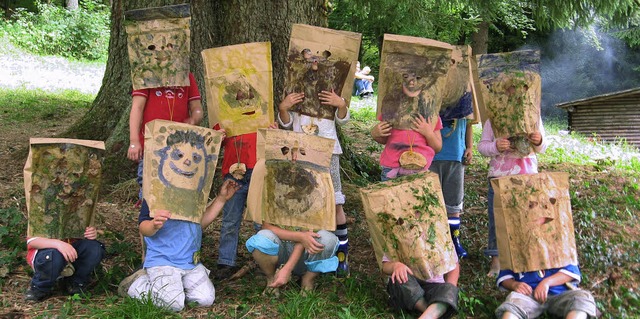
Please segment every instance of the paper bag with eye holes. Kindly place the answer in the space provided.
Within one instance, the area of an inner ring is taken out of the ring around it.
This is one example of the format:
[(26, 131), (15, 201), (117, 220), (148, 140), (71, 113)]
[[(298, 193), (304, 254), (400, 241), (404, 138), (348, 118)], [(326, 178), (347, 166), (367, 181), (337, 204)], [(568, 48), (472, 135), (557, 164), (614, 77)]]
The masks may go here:
[(529, 175), (513, 175), (492, 179), (491, 183), (495, 193), (494, 202), (494, 214), (500, 265), (502, 269), (510, 269), (516, 273), (563, 267), (570, 264), (577, 264), (577, 254), (569, 191), (569, 178), (567, 173), (561, 172), (549, 172)]
[(404, 262), (413, 272), (414, 276), (420, 279), (425, 280), (447, 273), (455, 268), (458, 260), (451, 238), (445, 207), (438, 176), (431, 172), (427, 172), (402, 177), (384, 182), (374, 184), (366, 188), (360, 190), (371, 238), (378, 263), (382, 270), (383, 255), (387, 256), (390, 260)]

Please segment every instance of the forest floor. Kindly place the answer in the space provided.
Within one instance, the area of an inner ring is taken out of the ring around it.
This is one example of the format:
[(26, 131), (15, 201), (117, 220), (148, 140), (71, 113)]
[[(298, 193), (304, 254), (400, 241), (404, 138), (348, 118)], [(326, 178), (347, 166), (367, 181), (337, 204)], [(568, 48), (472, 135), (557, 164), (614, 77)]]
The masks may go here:
[[(541, 171), (564, 171), (570, 173), (572, 205), (579, 260), (583, 271), (583, 288), (593, 291), (599, 310), (608, 318), (639, 318), (640, 305), (637, 290), (640, 283), (640, 226), (637, 215), (640, 210), (640, 194), (637, 171), (630, 173), (614, 166), (616, 162), (629, 156), (629, 151), (614, 152), (613, 158), (605, 153), (605, 158), (577, 164), (561, 161), (562, 154), (571, 158), (576, 150), (595, 146), (577, 145), (571, 151), (557, 145), (548, 157), (541, 156)], [(331, 275), (319, 277), (317, 290), (309, 296), (300, 296), (296, 283), (289, 284), (279, 298), (261, 295), (265, 279), (253, 265), (252, 259), (243, 244), (254, 232), (249, 221), (243, 222), (237, 263), (251, 268), (247, 275), (234, 281), (214, 281), (216, 288), (216, 301), (213, 307), (204, 309), (189, 307), (180, 314), (185, 318), (412, 318), (411, 314), (395, 312), (388, 307), (384, 290), (385, 277), (381, 275), (371, 243), (358, 191), (362, 182), (343, 174), (343, 180), (351, 248), (350, 252), (351, 278), (340, 280)], [(97, 226), (104, 231), (99, 238), (108, 246), (108, 254), (91, 289), (91, 298), (72, 298), (59, 294), (41, 303), (24, 303), (24, 294), (33, 271), (25, 264), (0, 271), (2, 295), (0, 299), (0, 318), (60, 318), (85, 317), (126, 302), (116, 292), (119, 280), (139, 267), (141, 247), (136, 226), (138, 211), (134, 206), (137, 188), (132, 181), (105, 187), (97, 209), (99, 215)], [(466, 180), (465, 213), (462, 218), (462, 241), (470, 256), (461, 261), (460, 294), (460, 318), (490, 318), (493, 310), (507, 295), (495, 288), (495, 278), (488, 277), (488, 259), (481, 254), (486, 244), (487, 228), (486, 199), (487, 185), (487, 161), (476, 153), (473, 164), (467, 167)], [(0, 210), (20, 214), (19, 227), (25, 227), (27, 215), (23, 183), (23, 169), (27, 154), (29, 137), (51, 137), (61, 133), (83, 114), (79, 112), (54, 113), (31, 122), (10, 121), (0, 112), (0, 162), (4, 163), (0, 175)], [(344, 128), (354, 152), (369, 155), (376, 163), (382, 147), (373, 143), (367, 133), (373, 118), (361, 114), (375, 111), (375, 100), (361, 100), (355, 97), (352, 106), (355, 116)], [(204, 264), (215, 273), (220, 223), (219, 219), (205, 231), (203, 241)], [(8, 78), (6, 64), (17, 70), (17, 66), (0, 58), (0, 79)], [(77, 83), (83, 79), (65, 79), (65, 83)], [(92, 71), (95, 78), (101, 77), (99, 68)], [(33, 88), (24, 84), (34, 82), (22, 79), (23, 88)], [(0, 233), (10, 231), (0, 224)], [(70, 70), (62, 69), (62, 74), (71, 74)], [(15, 87), (0, 82), (0, 87)], [(557, 134), (549, 139), (562, 140)], [(137, 318), (130, 313), (121, 317)], [(13, 76), (24, 72), (14, 71)], [(19, 257), (24, 261), (24, 251)]]

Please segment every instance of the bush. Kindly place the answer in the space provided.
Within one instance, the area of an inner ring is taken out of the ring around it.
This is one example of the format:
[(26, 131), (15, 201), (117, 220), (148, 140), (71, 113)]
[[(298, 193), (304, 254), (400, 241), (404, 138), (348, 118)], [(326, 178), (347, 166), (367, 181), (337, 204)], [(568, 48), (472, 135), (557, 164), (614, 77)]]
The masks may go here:
[(72, 11), (50, 4), (37, 3), (38, 13), (29, 12), (25, 9), (17, 9), (12, 21), (8, 21), (3, 27), (11, 42), (30, 52), (45, 55), (54, 55), (81, 60), (106, 60), (108, 44), (110, 34), (109, 23), (109, 11), (107, 7), (89, 0), (83, 2), (79, 9)]

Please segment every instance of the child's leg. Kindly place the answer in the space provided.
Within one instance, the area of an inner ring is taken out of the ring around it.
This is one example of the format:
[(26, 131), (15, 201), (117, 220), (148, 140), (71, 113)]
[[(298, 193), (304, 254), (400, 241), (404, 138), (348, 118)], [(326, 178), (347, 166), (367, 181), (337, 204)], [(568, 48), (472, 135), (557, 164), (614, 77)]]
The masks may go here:
[[(507, 313), (521, 319), (536, 318), (543, 314), (545, 307), (531, 297), (517, 292), (511, 292), (507, 297), (507, 298), (495, 311), (496, 318), (503, 318)], [(506, 318), (512, 318), (511, 316)]]
[(215, 298), (215, 289), (213, 284), (209, 278), (209, 270), (201, 264), (198, 264), (195, 268), (186, 272), (182, 279), (187, 302), (196, 302), (198, 306), (205, 307), (211, 306), (214, 302)]
[(585, 290), (577, 289), (575, 290), (569, 290), (558, 295), (550, 296), (547, 301), (547, 308), (548, 313), (556, 317), (573, 318), (586, 318), (589, 316), (596, 317), (596, 306), (595, 301), (591, 293)]
[[(303, 289), (313, 289), (313, 281), (318, 273), (325, 273), (334, 272), (338, 266), (338, 258), (335, 254), (339, 247), (339, 240), (332, 232), (321, 230), (316, 232), (321, 236), (315, 239), (324, 246), (323, 251), (319, 253), (310, 255), (305, 252), (303, 256), (305, 258), (304, 263), (306, 267), (306, 271), (305, 273), (308, 277), (303, 276)], [(314, 274), (310, 274), (308, 273), (316, 273)]]
[(487, 248), (484, 253), (491, 258), (491, 261), (489, 273), (487, 275), (491, 276), (495, 276), (499, 273), (500, 267), (498, 256), (497, 244), (496, 237), (495, 227), (494, 210), (494, 191), (491, 185), (491, 183), (489, 180), (488, 187), (488, 243)]
[(73, 264), (75, 271), (70, 279), (74, 285), (83, 286), (90, 282), (90, 277), (94, 270), (100, 263), (103, 258), (105, 253), (103, 245), (98, 240), (89, 240), (85, 239), (74, 242), (72, 246), (76, 249), (78, 256), (76, 260)]
[(450, 229), (451, 237), (457, 254), (459, 258), (465, 258), (468, 254), (460, 242), (460, 229), (461, 221), (460, 216), (463, 208), (464, 188), (464, 167), (461, 162), (440, 160), (441, 161), (433, 161), (428, 170), (438, 174), (440, 181), (448, 218), (448, 222)]
[(259, 232), (247, 240), (246, 245), (247, 248), (260, 268), (265, 274), (267, 278), (267, 285), (273, 282), (278, 264), (279, 254), (282, 242), (271, 230), (260, 230)]
[(339, 155), (333, 154), (331, 160), (330, 173), (335, 193), (336, 207), (336, 231), (333, 233), (339, 238), (339, 247), (337, 253), (337, 255), (339, 262), (336, 274), (340, 277), (345, 277), (349, 276), (348, 255), (348, 250), (349, 246), (348, 239), (348, 233), (345, 213), (343, 209), (343, 205), (345, 202), (345, 197), (342, 191), (340, 175)]
[(50, 296), (52, 290), (55, 285), (57, 279), (67, 263), (63, 255), (56, 249), (50, 248), (52, 249), (42, 249), (38, 250), (33, 263), (34, 269), (34, 275), (31, 281), (29, 289), (26, 296), (27, 300), (40, 301)]
[(180, 311), (184, 308), (185, 300), (185, 296), (183, 284), (182, 282), (183, 270), (169, 266), (160, 266), (147, 268), (148, 278), (149, 276), (150, 291), (153, 302), (156, 306), (162, 307), (166, 307), (174, 311)]
[[(245, 207), (252, 170), (248, 170), (242, 180), (236, 180), (229, 173), (224, 179), (234, 179), (240, 186), (231, 199), (226, 202), (223, 209), (222, 223), (220, 233), (218, 265), (219, 270), (216, 274), (216, 279), (225, 279), (232, 275), (237, 269), (233, 268), (236, 264), (237, 250), (239, 234), (242, 218)], [(229, 269), (232, 271), (224, 271)]]
[(429, 283), (421, 281), (421, 285), (424, 292), (423, 299), (428, 306), (420, 318), (436, 318), (443, 317), (448, 318), (452, 316), (457, 312), (458, 304), (458, 294), (459, 290), (457, 286), (448, 282), (442, 283)]
[(448, 306), (443, 303), (437, 302), (428, 306), (426, 310), (422, 313), (419, 319), (437, 319), (439, 318), (446, 313)]

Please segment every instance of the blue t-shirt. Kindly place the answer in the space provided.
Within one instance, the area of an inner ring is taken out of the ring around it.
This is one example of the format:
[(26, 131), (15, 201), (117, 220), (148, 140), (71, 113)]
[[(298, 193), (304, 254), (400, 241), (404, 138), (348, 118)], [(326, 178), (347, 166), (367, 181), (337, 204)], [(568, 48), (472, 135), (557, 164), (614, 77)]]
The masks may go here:
[(466, 129), (468, 120), (464, 118), (456, 120), (442, 120), (443, 127), (440, 132), (442, 136), (442, 150), (436, 154), (433, 160), (436, 161), (454, 161), (461, 162), (466, 148)]
[[(519, 282), (523, 282), (529, 285), (533, 291), (542, 280), (559, 272), (563, 273), (575, 279), (569, 282), (576, 286), (581, 280), (581, 274), (578, 265), (569, 265), (562, 268), (556, 268), (544, 270), (519, 273), (515, 273), (510, 270), (500, 270), (497, 280), (497, 284), (500, 289), (505, 289), (500, 284), (504, 281), (511, 278)], [(549, 295), (558, 295), (570, 289), (565, 285), (561, 285), (557, 286), (553, 286), (549, 288)]]
[[(186, 270), (191, 270), (198, 264), (199, 252), (201, 247), (202, 231), (201, 225), (189, 221), (168, 219), (164, 224), (152, 237), (144, 237), (146, 248), (145, 260), (143, 267), (146, 268), (160, 266), (170, 266)], [(147, 202), (143, 200), (138, 221), (140, 223), (146, 220), (152, 220)]]

